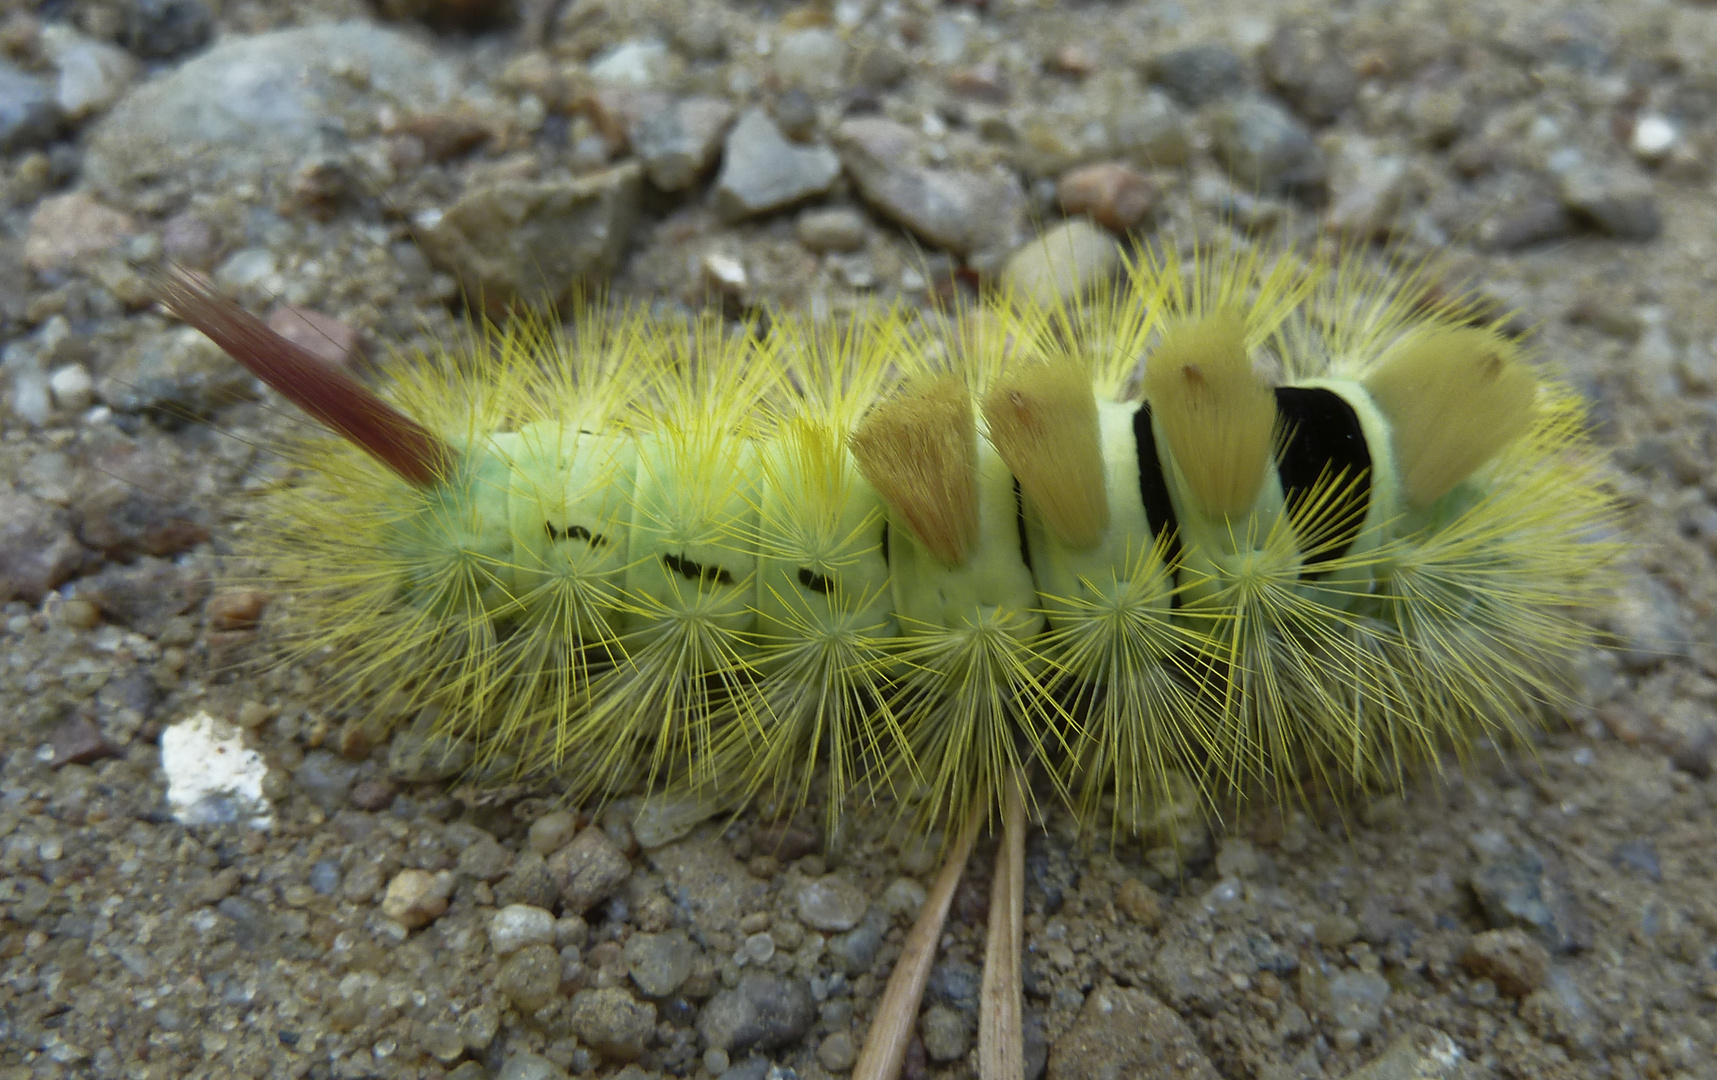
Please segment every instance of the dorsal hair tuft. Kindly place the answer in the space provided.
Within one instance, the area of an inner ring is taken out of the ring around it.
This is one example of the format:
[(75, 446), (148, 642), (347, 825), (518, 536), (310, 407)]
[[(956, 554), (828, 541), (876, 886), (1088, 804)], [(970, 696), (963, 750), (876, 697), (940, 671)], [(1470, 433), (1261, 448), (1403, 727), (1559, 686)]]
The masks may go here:
[(1277, 415), (1274, 392), (1254, 370), (1246, 345), (1246, 325), (1240, 309), (1227, 307), (1168, 325), (1144, 372), (1144, 394), (1195, 499), (1205, 515), (1235, 517), (1250, 511), (1260, 493), (1271, 458)]
[(1397, 466), (1408, 505), (1417, 510), (1435, 502), (1521, 435), (1532, 423), (1537, 387), (1533, 373), (1518, 360), (1514, 344), (1489, 328), (1469, 326), (1444, 326), (1417, 331), (1396, 344), (1363, 380), (1366, 388), (1391, 423)]
[(876, 405), (853, 431), (849, 445), (861, 474), (934, 557), (950, 567), (962, 564), (975, 546), (978, 533), (976, 427), (971, 397), (961, 379), (950, 374), (908, 388), (904, 394)]
[(1109, 524), (1097, 405), (1090, 378), (1077, 363), (1065, 361), (1018, 367), (1004, 375), (982, 400), (990, 441), (1019, 483), (1023, 494), (1033, 503), (1059, 539), (1070, 547), (1083, 550), (1096, 546)]

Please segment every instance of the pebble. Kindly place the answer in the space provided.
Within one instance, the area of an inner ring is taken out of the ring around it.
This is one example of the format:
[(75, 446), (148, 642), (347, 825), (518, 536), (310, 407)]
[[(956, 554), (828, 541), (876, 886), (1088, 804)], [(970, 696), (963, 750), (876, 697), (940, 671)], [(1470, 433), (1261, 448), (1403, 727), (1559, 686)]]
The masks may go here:
[(632, 981), (644, 995), (653, 998), (665, 998), (675, 993), (691, 974), (699, 955), (699, 949), (682, 930), (671, 930), (661, 933), (635, 933), (624, 943), (623, 954)]
[(436, 111), (458, 98), (465, 87), (454, 64), (415, 36), (362, 21), (315, 24), (252, 35), (232, 35), (158, 79), (137, 85), (104, 114), (88, 136), (84, 175), (102, 192), (130, 195), (147, 184), (166, 182), (201, 191), (215, 191), (243, 182), (259, 185), (284, 181), (294, 163), (322, 149), (328, 124), (369, 120), (385, 105), (406, 115)]
[(1653, 163), (1661, 160), (1677, 147), (1681, 139), (1680, 128), (1670, 119), (1660, 114), (1648, 113), (1637, 117), (1629, 143), (1630, 149), (1643, 160)]
[(1149, 63), (1149, 73), (1152, 80), (1165, 88), (1184, 106), (1196, 108), (1239, 92), (1243, 85), (1243, 73), (1239, 57), (1231, 47), (1223, 43), (1211, 42), (1198, 44), (1175, 50), (1157, 56)]
[(1468, 1075), (1462, 1050), (1448, 1035), (1435, 1029), (1426, 1029), (1416, 1036), (1412, 1034), (1404, 1035), (1393, 1042), (1378, 1058), (1348, 1074), (1347, 1080), (1451, 1080)]
[(932, 244), (961, 256), (989, 255), (998, 259), (1021, 244), (1026, 234), (1027, 199), (1016, 174), (1000, 167), (984, 170), (927, 168), (918, 163), (918, 135), (901, 123), (874, 117), (847, 118), (836, 131), (835, 140), (841, 159), (860, 194), (886, 216)]
[(1353, 1035), (1362, 1037), (1379, 1026), (1383, 1008), (1391, 992), (1390, 984), (1384, 976), (1375, 972), (1344, 970), (1329, 979), (1328, 986), (1330, 1020), (1339, 1032), (1349, 1032), (1348, 1041), (1355, 1042)]
[(8, 153), (46, 144), (59, 132), (63, 117), (46, 82), (4, 61), (0, 61), (0, 152)]
[(1550, 957), (1544, 946), (1523, 930), (1515, 929), (1488, 930), (1474, 935), (1461, 956), (1462, 964), (1477, 977), (1490, 979), (1501, 993), (1514, 997), (1524, 997), (1543, 985), (1549, 973)]
[(1224, 104), (1212, 118), (1213, 148), (1218, 160), (1228, 169), (1236, 183), (1259, 193), (1304, 195), (1313, 193), (1324, 179), (1325, 169), (1322, 155), (1304, 124), (1272, 100), (1251, 94)]
[(41, 37), (42, 48), (58, 74), (54, 97), (62, 114), (72, 120), (80, 120), (111, 105), (130, 84), (137, 74), (137, 62), (124, 50), (89, 38), (62, 24), (44, 27)]
[(1033, 830), (1029, 835), (1026, 847), (1026, 910), (1049, 916), (1059, 913), (1067, 895), (1078, 887), (1080, 874), (1066, 846), (1054, 840), (1043, 830)]
[(1575, 223), (1565, 206), (1558, 200), (1549, 196), (1529, 195), (1486, 216), (1476, 230), (1476, 237), (1481, 247), (1498, 252), (1513, 252), (1565, 239), (1574, 232)]
[(1144, 92), (1124, 95), (1116, 102), (1107, 119), (1109, 141), (1113, 150), (1142, 166), (1174, 169), (1182, 167), (1191, 159), (1193, 147), (1187, 114), (1164, 93), (1153, 88)]
[(1000, 278), (1002, 287), (1021, 299), (1046, 308), (1052, 308), (1077, 300), (1081, 295), (1105, 285), (1121, 266), (1122, 258), (1119, 245), (1111, 234), (1082, 218), (1067, 221), (1046, 231), (1014, 252), (1003, 266)]
[(205, 608), (205, 617), (209, 626), (217, 631), (238, 631), (255, 629), (271, 597), (269, 593), (258, 590), (239, 590), (220, 593), (210, 598)]
[(545, 1006), (557, 996), (563, 967), (560, 955), (551, 944), (538, 943), (523, 946), (503, 963), (496, 977), (496, 989), (525, 1014), (534, 1013)]
[(852, 930), (830, 937), (826, 946), (828, 952), (845, 970), (849, 975), (856, 976), (870, 970), (890, 925), (888, 915), (879, 907), (872, 907), (867, 912), (862, 922)]
[(1138, 879), (1130, 876), (1118, 883), (1115, 892), (1115, 902), (1118, 909), (1146, 930), (1152, 930), (1160, 925), (1164, 917), (1163, 902), (1155, 891)]
[(29, 268), (41, 273), (82, 268), (95, 257), (115, 249), (139, 230), (135, 220), (123, 212), (102, 204), (86, 193), (73, 192), (41, 200), (31, 215), (24, 241), (24, 261)]
[(47, 742), (52, 751), (51, 765), (56, 769), (70, 764), (87, 764), (102, 759), (121, 755), (121, 751), (109, 743), (98, 726), (83, 718), (73, 716), (59, 723), (48, 733)]
[(1219, 1075), (1201, 1048), (1197, 1037), (1179, 1016), (1144, 990), (1105, 986), (1092, 990), (1071, 1027), (1053, 1045), (1048, 1056), (1047, 1080), (1088, 1080), (1093, 1077), (1112, 1077), (1130, 1080), (1219, 1080)]
[(555, 940), (555, 918), (551, 912), (543, 908), (525, 904), (509, 904), (494, 913), (489, 922), (489, 938), (492, 950), (499, 957), (507, 957), (530, 945), (553, 945)]
[(932, 1001), (940, 1002), (968, 1014), (975, 1013), (978, 1008), (981, 985), (981, 975), (977, 967), (965, 960), (945, 957), (935, 963), (926, 984), (926, 993)]
[(1355, 101), (1360, 80), (1348, 55), (1327, 31), (1302, 22), (1289, 20), (1280, 25), (1260, 54), (1259, 61), (1264, 80), (1302, 116), (1315, 123), (1329, 123)]
[(349, 801), (353, 808), (364, 811), (374, 812), (387, 809), (392, 803), (396, 794), (394, 786), (384, 778), (372, 777), (361, 780), (353, 786), (349, 796)]
[(741, 971), (736, 987), (719, 991), (704, 1007), (697, 1020), (697, 1030), (705, 1044), (731, 1053), (748, 1049), (767, 1051), (796, 1041), (808, 1031), (816, 1017), (816, 1006), (809, 987), (801, 980), (751, 968)]
[(919, 1035), (930, 1061), (945, 1064), (962, 1059), (970, 1048), (971, 1036), (964, 1014), (942, 1005), (934, 1005), (924, 1011), (918, 1022)]
[(409, 929), (416, 929), (426, 925), (438, 918), (446, 911), (455, 883), (455, 876), (446, 870), (434, 873), (417, 869), (401, 870), (389, 883), (381, 905), (383, 915)]
[(786, 33), (776, 46), (773, 56), (775, 74), (781, 85), (814, 93), (827, 93), (840, 89), (846, 66), (846, 45), (837, 33), (819, 26)]
[(631, 90), (650, 90), (664, 86), (671, 76), (673, 64), (672, 56), (666, 44), (653, 38), (624, 41), (594, 60), (588, 68), (590, 78), (600, 85)]
[(120, 40), (125, 47), (135, 54), (146, 59), (168, 59), (198, 48), (207, 43), (214, 31), (214, 15), (204, 0), (129, 0), (125, 5), (125, 20)]
[(387, 766), (392, 777), (410, 783), (421, 783), (450, 779), (463, 773), (471, 764), (474, 752), (468, 740), (454, 738), (438, 730), (440, 715), (438, 708), (430, 707), (421, 711), (410, 727), (393, 733), (387, 752)]
[(1633, 172), (1578, 166), (1560, 175), (1560, 193), (1564, 204), (1577, 218), (1609, 236), (1622, 240), (1642, 242), (1654, 239), (1661, 231), (1662, 223), (1650, 179)]
[(572, 999), (569, 1021), (573, 1030), (583, 1042), (609, 1058), (627, 1062), (638, 1058), (648, 1046), (655, 1030), (657, 1011), (655, 1004), (638, 1001), (620, 987), (580, 990)]
[(317, 749), (306, 754), (303, 761), (294, 772), (294, 779), (298, 786), (306, 792), (317, 805), (330, 812), (341, 808), (347, 800), (359, 767), (357, 763), (345, 760), (329, 750)]
[(545, 1057), (531, 1052), (517, 1052), (507, 1056), (495, 1080), (569, 1080), (569, 1073)]
[(1330, 204), (1324, 215), (1332, 228), (1366, 240), (1389, 232), (1406, 198), (1410, 173), (1406, 155), (1386, 152), (1376, 141), (1357, 136), (1340, 138), (1331, 157), (1329, 173)]
[(189, 611), (206, 596), (209, 585), (207, 575), (165, 559), (144, 556), (127, 565), (110, 565), (95, 575), (82, 578), (77, 585), (77, 595), (96, 604), (107, 618), (151, 637), (159, 637), (164, 633), (170, 620)]
[(18, 599), (34, 605), (50, 590), (68, 580), (83, 562), (86, 553), (72, 532), (70, 515), (62, 508), (23, 492), (0, 489), (0, 602)]
[(677, 191), (691, 188), (714, 165), (735, 115), (733, 105), (723, 98), (699, 96), (680, 100), (665, 108), (645, 112), (633, 118), (629, 130), (629, 141), (651, 184), (661, 191)]
[(429, 259), (458, 278), (471, 296), (479, 296), (495, 311), (518, 299), (556, 304), (566, 300), (578, 284), (605, 281), (615, 269), (637, 223), (642, 189), (642, 166), (633, 160), (599, 173), (539, 181), (513, 180), (484, 183), (467, 190), (447, 210), (419, 215), (420, 241)]
[(812, 252), (820, 254), (831, 252), (851, 253), (864, 247), (869, 229), (867, 221), (862, 213), (849, 207), (812, 208), (800, 214), (796, 223), (796, 234), (801, 243)]
[(838, 875), (831, 874), (806, 882), (800, 886), (796, 896), (799, 920), (811, 928), (824, 931), (850, 931), (864, 916), (869, 904), (869, 897), (855, 885)]
[(318, 895), (332, 896), (339, 890), (342, 878), (338, 862), (331, 859), (322, 859), (313, 864), (308, 875), (308, 881), (311, 887)]
[(1057, 199), (1062, 210), (1070, 216), (1087, 215), (1109, 230), (1125, 233), (1135, 227), (1151, 213), (1158, 197), (1156, 186), (1142, 173), (1123, 163), (1105, 162), (1078, 167), (1063, 174), (1057, 182)]
[(857, 1061), (857, 1046), (851, 1032), (841, 1030), (826, 1036), (819, 1045), (816, 1052), (818, 1063), (831, 1072), (844, 1072), (850, 1070)]
[(546, 862), (546, 869), (556, 883), (564, 911), (581, 915), (596, 904), (609, 898), (631, 874), (631, 866), (626, 857), (603, 829), (593, 826), (585, 829), (571, 842), (553, 854)]
[(530, 850), (546, 857), (568, 844), (576, 835), (579, 822), (578, 814), (565, 810), (554, 810), (532, 822), (527, 835), (527, 843)]
[(496, 902), (500, 904), (522, 903), (544, 908), (552, 908), (559, 898), (559, 889), (553, 874), (549, 871), (543, 856), (533, 851), (525, 851), (516, 856), (508, 875), (494, 886)]
[(1660, 882), (1662, 878), (1661, 862), (1657, 850), (1650, 840), (1634, 839), (1623, 842), (1611, 852), (1610, 860), (1613, 865), (1633, 871), (1653, 882)]
[(716, 181), (715, 196), (719, 211), (731, 221), (776, 211), (829, 190), (840, 174), (841, 163), (834, 151), (823, 145), (804, 146), (791, 142), (763, 109), (751, 109), (742, 114), (727, 136), (722, 165)]
[(682, 795), (653, 795), (645, 800), (631, 820), (630, 825), (634, 839), (645, 850), (655, 849), (687, 836), (699, 824), (713, 816), (720, 808), (719, 804), (712, 800)]
[(1516, 927), (1532, 932), (1556, 954), (1569, 954), (1590, 946), (1592, 938), (1591, 924), (1577, 905), (1574, 896), (1547, 870), (1543, 858), (1533, 849), (1514, 845), (1493, 832), (1474, 838), (1478, 864), (1468, 879), (1487, 921), (1495, 930)]
[(266, 320), (268, 327), (276, 333), (305, 349), (326, 363), (338, 367), (347, 367), (358, 358), (361, 340), (356, 329), (339, 320), (312, 310), (290, 305), (283, 305), (274, 309)]
[(927, 892), (923, 885), (910, 878), (902, 877), (896, 879), (885, 889), (881, 899), (882, 908), (895, 918), (908, 922), (916, 918), (927, 898)]

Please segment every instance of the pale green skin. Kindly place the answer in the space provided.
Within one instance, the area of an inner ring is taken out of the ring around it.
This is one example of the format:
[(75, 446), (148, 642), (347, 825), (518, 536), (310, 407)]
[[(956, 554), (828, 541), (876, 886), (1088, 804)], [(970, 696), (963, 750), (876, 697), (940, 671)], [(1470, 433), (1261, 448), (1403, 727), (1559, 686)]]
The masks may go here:
[[(782, 443), (728, 437), (689, 447), (662, 433), (582, 432), (574, 425), (543, 421), (466, 448), (459, 475), (429, 493), (428, 509), (398, 531), (403, 564), (431, 565), (454, 552), (488, 566), (491, 581), (479, 592), (482, 611), (498, 622), (531, 617), (532, 593), (559, 575), (571, 575), (597, 588), (608, 600), (578, 614), (571, 629), (583, 640), (604, 640), (646, 630), (666, 618), (695, 617), (724, 632), (746, 659), (767, 654), (768, 642), (860, 630), (879, 639), (983, 625), (999, 613), (1014, 637), (1037, 636), (1072, 602), (1112, 599), (1140, 572), (1158, 580), (1146, 603), (1172, 619), (1178, 590), (1181, 610), (1192, 610), (1247, 572), (1286, 509), (1274, 468), (1246, 519), (1210, 519), (1198, 513), (1159, 425), (1155, 437), (1183, 547), (1177, 580), (1149, 556), (1155, 542), (1141, 500), (1132, 422), (1137, 402), (1098, 403), (1110, 524), (1096, 545), (1082, 551), (1062, 544), (1027, 500), (1024, 515), (1032, 563), (1022, 560), (1013, 476), (981, 433), (978, 442), (978, 540), (964, 564), (952, 568), (933, 557), (898, 519), (891, 520), (875, 491), (851, 468), (837, 529), (814, 550), (800, 550), (777, 533), (817, 533), (812, 521), (802, 530), (780, 530), (805, 512), (776, 479), (789, 467)], [(1386, 421), (1358, 381), (1322, 378), (1296, 384), (1333, 390), (1356, 410), (1371, 455), (1369, 510), (1347, 558), (1297, 588), (1335, 609), (1350, 610), (1362, 602), (1379, 568), (1366, 559), (1392, 536), (1427, 523), (1437, 509), (1405, 516)], [(725, 571), (726, 580), (693, 580), (666, 564), (664, 556)], [(801, 567), (826, 576), (839, 587), (821, 593), (801, 582)], [(582, 526), (591, 536), (550, 535), (545, 524)]]

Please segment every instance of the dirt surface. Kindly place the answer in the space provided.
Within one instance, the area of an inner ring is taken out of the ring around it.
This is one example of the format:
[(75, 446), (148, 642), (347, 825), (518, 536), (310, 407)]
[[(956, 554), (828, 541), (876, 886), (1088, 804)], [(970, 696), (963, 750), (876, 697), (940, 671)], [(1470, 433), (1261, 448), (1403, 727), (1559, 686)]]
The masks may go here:
[[(59, 1077), (822, 1077), (847, 1071), (934, 865), (934, 845), (861, 817), (830, 851), (813, 814), (785, 823), (611, 804), (593, 822), (542, 791), (474, 791), (380, 718), (325, 707), (314, 667), (265, 668), (288, 605), (248, 589), (240, 559), (246, 496), (281, 472), (266, 452), (292, 418), (217, 352), (152, 308), (147, 275), (168, 260), (193, 268), (335, 361), (388, 363), (460, 331), (460, 297), (558, 299), (577, 276), (667, 311), (782, 307), (824, 314), (879, 300), (924, 303), (999, 277), (1046, 283), (1026, 238), (1080, 213), (1079, 249), (1106, 266), (1116, 238), (1240, 227), (1444, 252), (1465, 281), (1502, 301), (1589, 401), (1634, 552), (1561, 724), (1531, 747), (1480, 751), (1394, 793), (1335, 809), (1257, 807), (1167, 844), (1090, 848), (1054, 809), (1027, 845), (1028, 1065), (1053, 1077), (1717, 1077), (1717, 573), (1717, 307), (1708, 302), (1717, 276), (1717, 7), (1688, 3), (1314, 5), (839, 1), (831, 5), (600, 2), (69, 0), (0, 4), (0, 1049), (0, 1080)], [(976, 1007), (994, 841), (983, 840), (960, 890), (907, 1066), (911, 1076), (975, 1076)], [(169, 803), (163, 758), (200, 712), (235, 727), (234, 767), (253, 765), (266, 811), (228, 798), (188, 825)]]

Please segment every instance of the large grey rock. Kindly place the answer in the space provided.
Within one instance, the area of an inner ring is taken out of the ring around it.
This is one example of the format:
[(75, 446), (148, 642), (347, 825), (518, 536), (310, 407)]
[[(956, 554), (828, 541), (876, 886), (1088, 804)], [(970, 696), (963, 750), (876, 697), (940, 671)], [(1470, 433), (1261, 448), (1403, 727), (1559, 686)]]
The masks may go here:
[(1089, 994), (1073, 1026), (1057, 1040), (1048, 1060), (1048, 1080), (1086, 1080), (1097, 1077), (1136, 1080), (1217, 1080), (1219, 1075), (1201, 1048), (1197, 1038), (1180, 1017), (1143, 989), (1101, 987)]
[(736, 219), (773, 212), (830, 189), (839, 175), (841, 162), (827, 146), (801, 146), (790, 141), (763, 110), (753, 108), (742, 115), (728, 135), (722, 165), (716, 184), (717, 205), (727, 218)]

